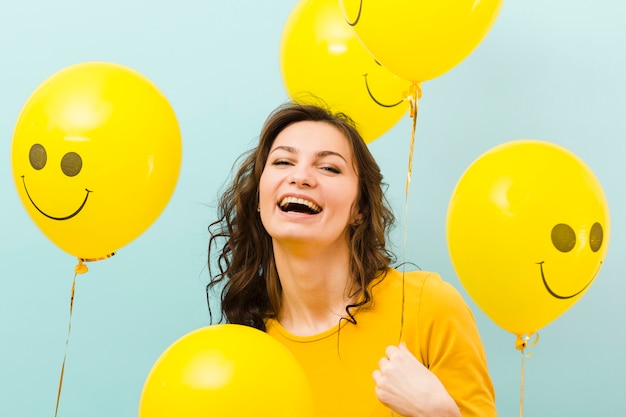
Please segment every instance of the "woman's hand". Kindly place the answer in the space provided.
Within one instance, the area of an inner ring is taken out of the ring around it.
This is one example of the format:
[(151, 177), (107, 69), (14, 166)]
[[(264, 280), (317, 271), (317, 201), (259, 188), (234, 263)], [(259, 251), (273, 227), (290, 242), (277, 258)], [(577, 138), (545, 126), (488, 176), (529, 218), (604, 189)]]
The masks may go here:
[(407, 348), (403, 342), (398, 346), (389, 346), (386, 350), (386, 356), (379, 361), (379, 369), (374, 371), (373, 375), (376, 385), (376, 393), (380, 401), (395, 412), (407, 417), (448, 416), (460, 417), (461, 415), (456, 404), (437, 377), (423, 365), (417, 359)]

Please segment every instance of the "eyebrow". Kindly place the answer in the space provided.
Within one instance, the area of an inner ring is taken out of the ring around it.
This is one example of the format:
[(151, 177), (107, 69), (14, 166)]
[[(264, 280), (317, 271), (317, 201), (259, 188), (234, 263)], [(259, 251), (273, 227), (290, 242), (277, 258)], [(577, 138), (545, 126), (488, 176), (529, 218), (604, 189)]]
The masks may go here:
[[(315, 154), (319, 157), (331, 156), (332, 155), (340, 157), (342, 159), (347, 162), (343, 155), (340, 154), (340, 153), (328, 150), (323, 150), (318, 152)], [(290, 153), (297, 154), (298, 152), (299, 151), (295, 148), (290, 146), (286, 146), (282, 145), (284, 146), (278, 146), (271, 150), (270, 153), (271, 154), (275, 151), (279, 150), (283, 150), (288, 152)]]

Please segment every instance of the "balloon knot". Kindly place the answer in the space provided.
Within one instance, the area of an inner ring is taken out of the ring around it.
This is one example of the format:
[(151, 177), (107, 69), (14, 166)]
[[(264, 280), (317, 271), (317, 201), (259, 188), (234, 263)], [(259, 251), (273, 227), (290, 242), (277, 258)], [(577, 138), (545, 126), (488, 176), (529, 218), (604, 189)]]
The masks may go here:
[(527, 335), (518, 335), (515, 344), (516, 350), (520, 350), (523, 351), (527, 348), (535, 346), (538, 342), (539, 338), (539, 335), (536, 331)]
[(405, 99), (409, 100), (410, 108), (410, 117), (414, 119), (417, 113), (418, 101), (422, 96), (421, 83), (417, 82), (412, 82), (409, 88), (409, 91), (404, 93)]
[(83, 263), (83, 259), (79, 259), (78, 263), (75, 268), (75, 270), (74, 270), (76, 274), (83, 274), (87, 272), (88, 272), (88, 267)]
[(78, 258), (78, 263), (75, 268), (75, 273), (78, 274), (83, 274), (87, 272), (88, 271), (88, 267), (83, 263), (86, 262), (94, 262), (107, 259), (115, 255), (115, 251), (111, 253), (101, 257), (93, 258)]

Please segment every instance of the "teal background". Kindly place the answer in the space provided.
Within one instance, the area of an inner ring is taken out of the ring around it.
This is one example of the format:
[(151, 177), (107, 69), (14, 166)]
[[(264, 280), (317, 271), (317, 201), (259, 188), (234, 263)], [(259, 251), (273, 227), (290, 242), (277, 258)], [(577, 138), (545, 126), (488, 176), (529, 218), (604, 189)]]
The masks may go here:
[[(112, 61), (139, 70), (161, 88), (177, 112), (183, 135), (183, 165), (177, 188), (164, 213), (147, 231), (109, 260), (89, 264), (89, 273), (78, 277), (59, 417), (136, 416), (142, 386), (154, 361), (175, 339), (210, 322), (205, 301), (207, 225), (214, 217), (213, 204), (235, 158), (253, 144), (264, 119), (273, 108), (287, 99), (280, 75), (278, 50), (283, 25), (297, 1), (153, 1), (3, 0), (0, 4), (0, 416), (53, 416), (68, 327), (70, 289), (76, 260), (49, 241), (26, 215), (13, 184), (10, 155), (13, 127), (26, 98), (47, 77), (68, 65), (89, 61)], [(606, 262), (591, 289), (568, 312), (540, 331), (541, 339), (525, 362), (524, 416), (626, 416), (626, 302), (625, 158), (626, 154), (626, 4), (620, 0), (507, 0), (491, 32), (471, 55), (451, 71), (424, 84), (418, 119), (408, 218), (404, 214), (407, 155), (411, 130), (409, 115), (370, 146), (381, 165), (399, 222), (392, 240), (398, 254), (426, 269), (436, 271), (460, 290), (474, 312), (485, 345), (501, 417), (519, 415), (521, 355), (514, 347), (515, 337), (495, 325), (469, 300), (452, 268), (445, 243), (445, 215), (452, 190), (465, 169), (485, 151), (501, 143), (528, 137), (559, 143), (583, 159), (602, 183), (612, 216), (611, 241)]]

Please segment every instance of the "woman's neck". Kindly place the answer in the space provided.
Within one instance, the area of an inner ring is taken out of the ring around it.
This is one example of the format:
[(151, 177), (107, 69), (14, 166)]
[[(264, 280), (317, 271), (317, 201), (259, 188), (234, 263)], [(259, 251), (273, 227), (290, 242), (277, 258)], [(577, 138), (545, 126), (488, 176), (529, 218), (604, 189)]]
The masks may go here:
[(344, 316), (346, 306), (354, 301), (351, 297), (354, 287), (350, 271), (349, 248), (334, 248), (322, 251), (316, 251), (311, 248), (304, 250), (274, 244), (274, 254), (278, 273), (282, 288), (282, 304), (278, 319), (283, 327), (292, 333), (301, 336), (317, 334), (335, 326), (339, 323), (340, 318)]

